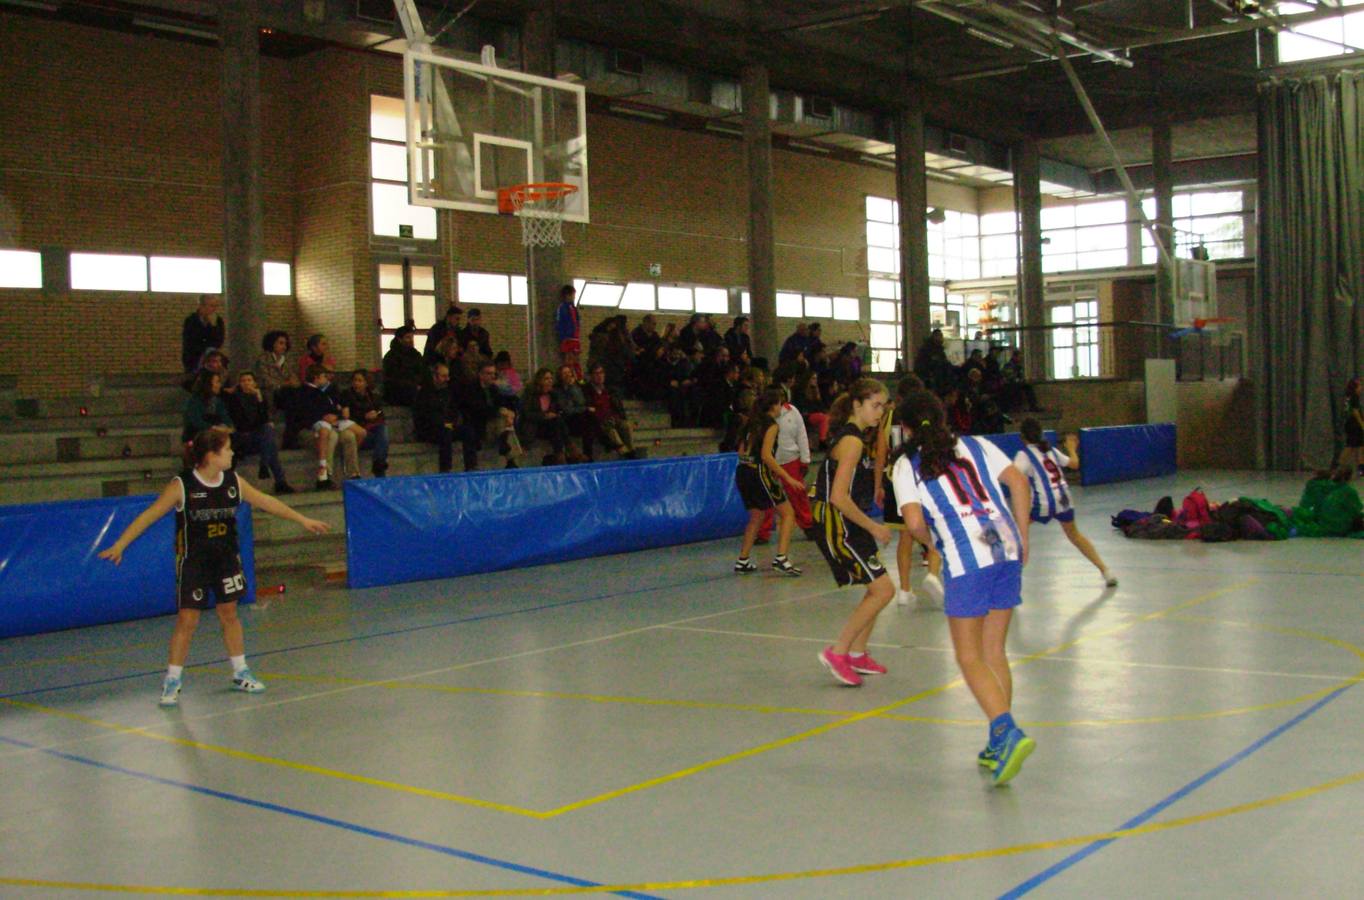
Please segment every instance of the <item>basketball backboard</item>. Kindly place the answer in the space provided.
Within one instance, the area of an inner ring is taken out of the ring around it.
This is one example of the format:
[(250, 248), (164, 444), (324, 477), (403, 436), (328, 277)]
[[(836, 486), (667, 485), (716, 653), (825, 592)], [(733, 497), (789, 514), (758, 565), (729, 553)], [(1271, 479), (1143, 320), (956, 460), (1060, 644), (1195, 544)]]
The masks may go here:
[(498, 189), (532, 182), (563, 182), (578, 188), (567, 199), (564, 220), (585, 223), (589, 221), (585, 89), (579, 85), (417, 50), (404, 53), (404, 68), (410, 202), (415, 205), (493, 213), (498, 213)]

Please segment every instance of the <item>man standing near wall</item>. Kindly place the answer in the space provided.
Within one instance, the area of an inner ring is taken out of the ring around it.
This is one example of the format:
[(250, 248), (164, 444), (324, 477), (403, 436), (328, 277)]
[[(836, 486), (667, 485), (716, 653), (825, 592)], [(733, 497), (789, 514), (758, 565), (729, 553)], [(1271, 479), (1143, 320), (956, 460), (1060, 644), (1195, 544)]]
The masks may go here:
[(221, 299), (218, 295), (200, 295), (198, 306), (184, 321), (182, 329), (182, 363), (184, 372), (191, 372), (197, 369), (204, 353), (210, 349), (222, 348), (225, 340), (225, 325), (219, 313), (221, 306)]

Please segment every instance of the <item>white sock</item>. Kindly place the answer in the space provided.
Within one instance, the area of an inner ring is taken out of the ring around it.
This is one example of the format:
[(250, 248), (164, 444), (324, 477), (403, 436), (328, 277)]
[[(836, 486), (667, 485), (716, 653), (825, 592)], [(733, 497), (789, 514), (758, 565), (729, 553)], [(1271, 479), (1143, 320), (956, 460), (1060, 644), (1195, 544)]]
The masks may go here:
[(179, 665), (168, 665), (167, 673), (167, 677), (178, 679), (182, 677), (183, 670), (183, 666)]
[(243, 655), (239, 656), (234, 656), (229, 659), (232, 667), (232, 671), (234, 675), (246, 669), (247, 669), (246, 657)]
[(848, 655), (852, 658), (861, 658), (866, 656), (866, 652), (864, 651), (861, 652), (853, 651), (850, 648)]

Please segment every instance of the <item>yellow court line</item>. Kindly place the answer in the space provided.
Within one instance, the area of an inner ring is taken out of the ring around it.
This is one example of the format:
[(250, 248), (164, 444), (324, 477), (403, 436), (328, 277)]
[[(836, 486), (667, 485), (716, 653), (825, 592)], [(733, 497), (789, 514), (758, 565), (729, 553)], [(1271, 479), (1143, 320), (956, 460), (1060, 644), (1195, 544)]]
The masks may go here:
[[(853, 724), (877, 717), (947, 691), (965, 683), (958, 679), (868, 711), (852, 714), (836, 721), (661, 776), (551, 809), (540, 811), (381, 780), (311, 765), (158, 734), (142, 728), (132, 728), (35, 704), (0, 698), (1, 702), (27, 709), (68, 718), (101, 728), (225, 755), (254, 762), (336, 778), (340, 780), (540, 819), (551, 818), (676, 781), (795, 744)], [(1016, 667), (1077, 645), (1087, 640), (1120, 632), (1147, 621), (1153, 621), (1191, 608), (1254, 583), (1259, 579), (1250, 579), (1211, 591), (1165, 609), (1143, 615), (1110, 629), (1076, 638), (1063, 644), (1030, 655), (1012, 664)], [(684, 619), (679, 622), (694, 621), (741, 611), (731, 610)], [(666, 625), (654, 625), (621, 634), (661, 629)], [(425, 674), (460, 669), (474, 664), (465, 664)], [(583, 643), (600, 641), (605, 638), (594, 638)]]
[(1354, 773), (1282, 794), (1204, 812), (1124, 829), (952, 854), (944, 854), (850, 866), (702, 879), (610, 884), (586, 887), (491, 889), (337, 890), (247, 889), (108, 884), (0, 877), (0, 885), (117, 893), (194, 896), (389, 898), (433, 898), (503, 896), (545, 896), (696, 889), (773, 883), (875, 873), (1012, 856), (1084, 845), (1100, 841), (1113, 841), (1169, 831), (1286, 804), (1363, 782), (1364, 770)]
[(79, 714), (12, 699), (0, 698), (1, 703), (32, 711), (65, 718), (117, 733), (147, 738), (157, 741), (225, 755), (232, 758), (330, 777), (349, 782), (387, 789), (401, 793), (455, 802), (492, 810), (536, 818), (546, 818), (544, 814), (533, 810), (440, 791), (422, 788), (289, 760), (261, 755), (226, 747), (156, 733), (144, 728), (130, 727)]

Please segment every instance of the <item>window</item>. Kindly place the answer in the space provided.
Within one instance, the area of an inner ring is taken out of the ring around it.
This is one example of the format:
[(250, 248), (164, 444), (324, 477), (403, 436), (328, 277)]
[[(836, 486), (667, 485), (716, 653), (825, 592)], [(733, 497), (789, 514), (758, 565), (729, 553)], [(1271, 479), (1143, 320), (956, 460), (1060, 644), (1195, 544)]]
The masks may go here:
[(776, 303), (776, 313), (778, 317), (787, 318), (804, 318), (803, 296), (797, 293), (783, 292), (777, 292), (775, 297)]
[(1048, 308), (1048, 320), (1052, 325), (1071, 325), (1049, 330), (1051, 373), (1053, 380), (1099, 377), (1098, 300), (1077, 289), (1075, 300), (1068, 302), (1050, 304)]
[(653, 311), (656, 307), (656, 286), (650, 283), (632, 282), (626, 285), (620, 301), (619, 308), (625, 310)]
[(264, 262), (263, 267), (263, 293), (268, 296), (288, 296), (292, 294), (291, 267), (289, 263), (279, 262)]
[[(1277, 36), (1278, 59), (1281, 64), (1337, 56), (1364, 51), (1364, 9), (1303, 24), (1294, 25), (1291, 29), (1282, 29)], [(1274, 11), (1279, 15), (1291, 15), (1318, 10), (1319, 6), (1301, 2), (1279, 2)], [(1361, 5), (1364, 0), (1341, 0), (1340, 5), (1346, 7)]]
[(664, 311), (688, 312), (693, 310), (693, 293), (691, 287), (665, 286), (658, 286), (657, 291), (657, 302), (659, 310)]
[[(1244, 194), (1240, 189), (1178, 193), (1173, 197), (1176, 256), (1190, 257), (1195, 247), (1201, 245), (1206, 248), (1211, 259), (1235, 259), (1248, 257), (1250, 253), (1245, 240), (1246, 218), (1251, 213), (1244, 208)], [(1156, 264), (1158, 255), (1149, 231), (1142, 229), (1142, 263), (1148, 265)], [(1147, 197), (1143, 202), (1143, 209), (1148, 218), (1154, 219), (1156, 212), (1154, 198)]]
[(587, 281), (578, 290), (578, 303), (582, 306), (599, 306), (616, 308), (624, 292), (624, 285)]
[(989, 213), (980, 216), (980, 255), (981, 277), (1010, 277), (1017, 274), (1018, 241), (1017, 219), (1013, 211)]
[(980, 262), (979, 217), (973, 213), (945, 210), (942, 223), (928, 222), (929, 279), (950, 280), (973, 279), (980, 277)]
[[(459, 272), (457, 278), (457, 287), (459, 303), (466, 305), (526, 305), (527, 300), (526, 276), (494, 273)], [(581, 283), (575, 282), (581, 291)]]
[(1124, 199), (1111, 199), (1047, 207), (1042, 210), (1043, 272), (1057, 272), (1090, 269), (1122, 267), (1127, 265), (1127, 207)]
[(380, 346), (381, 354), (388, 350), (393, 332), (410, 321), (418, 332), (414, 338), (414, 346), (420, 350), (424, 349), (427, 337), (426, 333), (435, 323), (437, 316), (437, 299), (435, 291), (435, 269), (433, 265), (417, 264), (406, 259), (396, 262), (381, 262), (376, 266), (379, 290)]
[(221, 262), (217, 259), (203, 258), (159, 257), (154, 255), (150, 260), (150, 289), (155, 292), (189, 293), (196, 294), (216, 294), (222, 292), (223, 283)]
[(727, 315), (729, 311), (729, 298), (727, 289), (708, 287), (696, 287), (694, 291), (695, 301), (695, 311), (699, 313)]
[(435, 240), (438, 236), (436, 209), (408, 204), (408, 183), (405, 110), (403, 99), (373, 95), (371, 99), (370, 129), (372, 233), (377, 236), (398, 238), (402, 236), (402, 226), (410, 226), (412, 239)]
[(97, 290), (143, 292), (147, 291), (148, 285), (147, 257), (139, 255), (125, 255), (82, 253), (71, 253), (70, 258), (70, 274), (71, 288), (75, 290)]
[(833, 301), (833, 319), (843, 321), (860, 321), (860, 301), (853, 297), (842, 297), (834, 296)]
[(0, 250), (0, 288), (42, 288), (42, 276), (41, 253), (34, 251), (11, 250)]

